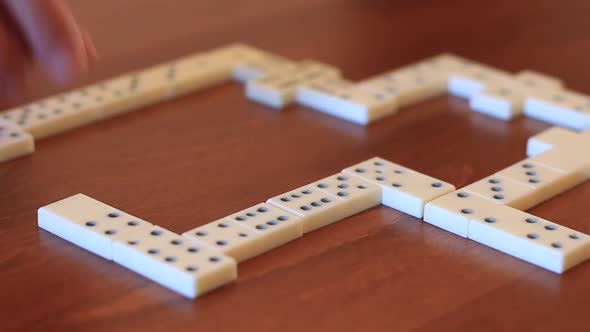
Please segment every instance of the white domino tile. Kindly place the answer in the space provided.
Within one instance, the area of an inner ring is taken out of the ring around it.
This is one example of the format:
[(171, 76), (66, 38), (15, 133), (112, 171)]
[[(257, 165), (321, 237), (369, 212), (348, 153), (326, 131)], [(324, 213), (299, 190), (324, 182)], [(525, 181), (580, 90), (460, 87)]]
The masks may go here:
[(153, 226), (149, 223), (82, 194), (77, 194), (38, 209), (38, 226), (74, 244), (106, 259), (111, 260), (113, 255), (112, 248), (113, 242), (127, 235)]
[(353, 201), (340, 198), (327, 192), (311, 186), (305, 186), (294, 190), (271, 198), (266, 202), (290, 212), (300, 217), (304, 234), (328, 225), (346, 218), (362, 211), (365, 207), (360, 207)]
[(560, 172), (566, 173), (576, 178), (576, 181), (583, 181), (590, 178), (590, 154), (586, 153), (580, 148), (586, 148), (583, 146), (581, 147), (573, 147), (553, 149), (537, 155), (528, 159), (533, 163), (545, 166)]
[(169, 96), (170, 84), (166, 82), (168, 67), (162, 66), (163, 67), (153, 68), (135, 73), (128, 74), (90, 86), (84, 88), (78, 91), (95, 104), (102, 119), (114, 117), (132, 111), (137, 110), (165, 99)]
[(264, 52), (258, 52), (260, 53), (253, 54), (243, 57), (236, 61), (232, 62), (232, 78), (239, 82), (245, 83), (251, 80), (259, 79), (270, 73), (295, 67), (296, 63), (280, 56)]
[(345, 201), (350, 208), (357, 211), (363, 211), (378, 205), (381, 203), (382, 191), (380, 186), (355, 176), (345, 173), (339, 173), (313, 183), (309, 185), (309, 186), (337, 197), (340, 201)]
[(261, 203), (254, 206), (231, 215), (225, 218), (225, 219), (239, 224), (254, 231), (256, 233), (260, 235), (260, 239), (264, 242), (264, 246), (266, 251), (270, 250), (303, 236), (303, 225), (301, 217), (287, 211), (269, 203)]
[(427, 69), (428, 68), (425, 64), (424, 67), (411, 67), (377, 76), (364, 81), (360, 82), (360, 87), (378, 95), (395, 97), (398, 106), (401, 107), (409, 106), (446, 93), (446, 89), (448, 77), (446, 72)]
[(137, 273), (189, 298), (194, 298), (214, 289), (229, 283), (237, 278), (237, 264), (232, 258), (214, 250), (158, 226), (153, 227), (129, 234), (117, 240), (113, 246), (114, 255), (113, 260), (117, 263)]
[(469, 230), (469, 226), (471, 219), (477, 216), (484, 216), (489, 211), (496, 209), (499, 205), (481, 197), (464, 191), (459, 190), (445, 195), (427, 203), (424, 210), (424, 216), (423, 220), (428, 223), (460, 236), (464, 237), (468, 237)]
[(246, 95), (249, 99), (274, 108), (280, 109), (294, 102), (297, 90), (301, 85), (310, 83), (325, 78), (340, 78), (340, 72), (337, 68), (310, 60), (305, 60), (292, 67), (287, 67), (269, 73), (263, 77), (258, 79), (249, 81), (246, 85)]
[[(565, 173), (533, 162), (529, 160), (524, 160), (495, 173), (504, 178), (534, 189), (534, 195), (536, 200), (536, 204), (540, 203), (564, 192), (586, 181), (585, 178), (577, 176), (573, 173)], [(526, 208), (521, 208), (521, 210), (526, 210)]]
[(33, 153), (35, 149), (34, 141), (32, 136), (22, 130), (16, 125), (10, 122), (0, 119), (0, 162), (11, 160), (19, 157)]
[(233, 43), (228, 45), (216, 48), (207, 52), (209, 56), (210, 56), (217, 61), (229, 63), (232, 69), (245, 61), (256, 59), (266, 56), (268, 56), (271, 54), (265, 51), (246, 44), (240, 43)]
[(444, 53), (428, 58), (427, 58), (412, 65), (415, 68), (421, 71), (425, 71), (436, 72), (440, 74), (446, 75), (447, 79), (455, 72), (468, 65), (469, 61), (466, 59), (456, 55), (448, 53)]
[(557, 125), (580, 131), (590, 129), (590, 98), (582, 94), (570, 91), (558, 91), (540, 93), (529, 97), (525, 100), (524, 112), (527, 116)]
[(258, 79), (274, 71), (281, 70), (294, 67), (296, 63), (288, 59), (252, 46), (239, 43), (234, 43), (227, 46), (221, 47), (208, 52), (208, 55), (218, 63), (225, 63), (229, 65), (231, 69), (231, 75), (234, 80), (245, 83), (251, 80)]
[(510, 77), (508, 73), (485, 65), (471, 62), (465, 64), (451, 74), (448, 83), (448, 92), (452, 95), (468, 99), (474, 95), (484, 90), (487, 85), (499, 82)]
[(230, 80), (232, 76), (232, 67), (231, 63), (222, 60), (207, 53), (186, 57), (178, 60), (173, 63), (174, 68), (170, 74), (170, 78), (172, 82), (172, 95), (179, 96), (194, 92), (217, 85), (221, 84)]
[(538, 194), (533, 187), (504, 178), (496, 174), (493, 175), (475, 182), (459, 190), (468, 193), (472, 195), (476, 195), (495, 204), (502, 204), (523, 210), (528, 209), (540, 203), (539, 200)]
[(14, 123), (37, 139), (44, 138), (56, 134), (91, 123), (98, 120), (100, 116), (98, 108), (94, 102), (79, 92), (72, 92), (53, 97), (4, 112), (0, 116), (4, 120)]
[(386, 206), (390, 207), (418, 218), (422, 218), (425, 204), (456, 189), (454, 186), (448, 183), (401, 166), (380, 158), (376, 157), (345, 169), (343, 172), (377, 185), (381, 187), (382, 193), (381, 203)]
[(297, 102), (302, 105), (321, 112), (355, 123), (365, 125), (371, 122), (397, 112), (397, 99), (393, 96), (385, 95), (368, 91), (349, 81), (338, 79), (327, 79), (303, 85), (297, 92), (296, 97)]
[(245, 228), (237, 223), (225, 219), (221, 219), (198, 227), (181, 234), (184, 236), (209, 247), (233, 258), (238, 262), (240, 262), (256, 256), (266, 251), (264, 242), (259, 235), (252, 230)]
[(133, 73), (130, 89), (131, 91), (138, 99), (141, 98), (141, 106), (147, 105), (171, 98), (174, 93), (174, 86), (175, 62), (156, 66), (140, 71)]
[(469, 238), (475, 241), (488, 246), (556, 273), (561, 273), (590, 258), (590, 236), (542, 219), (516, 209), (504, 206), (500, 206), (495, 209), (476, 216), (472, 219), (469, 228)]
[(533, 90), (539, 90), (546, 91), (551, 90), (555, 91), (563, 88), (563, 81), (558, 78), (550, 76), (546, 74), (531, 70), (523, 70), (514, 75), (515, 79), (523, 83), (526, 88)]
[(560, 148), (569, 149), (577, 147), (581, 149), (590, 149), (590, 135), (586, 134), (586, 135), (578, 133), (559, 127), (552, 127), (536, 135), (529, 138), (527, 142), (527, 156), (532, 157), (555, 148)]
[(289, 242), (302, 236), (303, 228), (300, 217), (273, 205), (262, 203), (211, 223), (185, 232), (183, 236), (190, 238), (234, 258), (236, 261), (240, 262), (264, 253)]
[(516, 117), (522, 115), (523, 109), (524, 101), (529, 91), (520, 81), (514, 80), (505, 80), (498, 82), (494, 82), (488, 85), (481, 91), (472, 95), (469, 101), (470, 107), (474, 111), (507, 121)]

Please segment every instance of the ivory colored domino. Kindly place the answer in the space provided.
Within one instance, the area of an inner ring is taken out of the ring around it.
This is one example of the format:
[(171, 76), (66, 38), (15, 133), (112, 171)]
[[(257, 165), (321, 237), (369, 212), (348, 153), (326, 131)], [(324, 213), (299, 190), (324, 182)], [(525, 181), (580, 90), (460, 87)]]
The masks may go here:
[(232, 68), (232, 75), (233, 79), (239, 82), (244, 83), (255, 79), (259, 79), (272, 72), (287, 68), (294, 68), (295, 63), (287, 59), (277, 55), (265, 53), (261, 53), (261, 54), (243, 59), (234, 63)]
[[(531, 187), (534, 191), (536, 202), (530, 202), (538, 204), (544, 201), (560, 194), (586, 181), (586, 178), (578, 176), (574, 173), (567, 173), (552, 169), (527, 159), (517, 163), (498, 172), (497, 175), (525, 186)], [(520, 210), (527, 210), (526, 206)]]
[(448, 83), (448, 92), (452, 95), (468, 99), (485, 89), (488, 84), (501, 81), (509, 77), (509, 74), (505, 72), (485, 65), (472, 62), (468, 62), (451, 74)]
[(477, 216), (484, 216), (488, 211), (492, 211), (501, 205), (492, 202), (479, 196), (463, 191), (459, 190), (440, 197), (427, 203), (424, 209), (424, 221), (438, 227), (455, 234), (464, 237), (468, 237), (470, 228), (469, 224), (472, 219)]
[(421, 71), (431, 71), (439, 73), (444, 75), (448, 78), (452, 73), (466, 66), (470, 62), (466, 59), (461, 57), (454, 54), (448, 53), (444, 53), (426, 59), (414, 64), (413, 67)]
[(428, 202), (455, 190), (453, 185), (393, 163), (378, 157), (376, 157), (350, 167), (343, 170), (343, 172), (380, 186), (382, 191), (381, 204), (395, 209), (418, 218), (422, 218), (425, 206)]
[(176, 68), (174, 62), (155, 66), (147, 69), (136, 72), (132, 75), (133, 80), (132, 80), (130, 89), (133, 94), (139, 98), (141, 98), (142, 105), (141, 106), (153, 104), (173, 97), (174, 91), (174, 76)]
[(553, 92), (544, 92), (528, 97), (525, 102), (524, 111), (526, 116), (557, 125), (580, 131), (590, 129), (590, 99), (588, 96), (570, 91), (564, 91), (558, 90)]
[(351, 82), (339, 79), (327, 79), (303, 85), (297, 92), (296, 97), (297, 102), (302, 105), (321, 112), (352, 122), (365, 125), (371, 122), (397, 112), (397, 101), (395, 97), (370, 92), (363, 89)]
[(256, 48), (252, 46), (241, 43), (234, 43), (211, 50), (207, 53), (213, 58), (217, 61), (226, 62), (230, 64), (232, 68), (237, 65), (245, 61), (262, 57), (269, 54), (269, 53), (263, 50)]
[(576, 147), (571, 147), (565, 148), (561, 148), (553, 149), (535, 156), (528, 159), (530, 162), (544, 166), (570, 175), (575, 178), (575, 181), (583, 181), (590, 178), (590, 154), (582, 152), (583, 149)]
[(511, 181), (497, 174), (494, 174), (471, 184), (459, 190), (478, 196), (495, 204), (502, 204), (523, 210), (526, 210), (540, 203), (539, 193), (534, 188), (515, 181)]
[(79, 90), (79, 93), (92, 102), (96, 107), (98, 114), (101, 119), (109, 118), (130, 111), (131, 106), (128, 102), (132, 81), (133, 79), (131, 75), (126, 75), (85, 87)]
[(174, 62), (174, 70), (171, 77), (173, 96), (179, 96), (194, 92), (217, 85), (221, 84), (230, 80), (232, 75), (232, 67), (230, 63), (222, 61), (207, 53), (186, 57)]
[(504, 80), (500, 82), (495, 82), (487, 85), (483, 90), (472, 95), (469, 101), (470, 108), (474, 111), (507, 121), (522, 114), (524, 102), (525, 98), (529, 91), (522, 82), (515, 80)]
[(552, 127), (536, 135), (529, 138), (527, 142), (527, 156), (532, 157), (555, 148), (564, 148), (569, 149), (578, 145), (582, 149), (590, 149), (590, 135), (584, 135), (559, 127)]
[(239, 224), (251, 230), (260, 235), (260, 240), (265, 242), (265, 250), (268, 251), (287, 243), (302, 236), (303, 232), (303, 228), (302, 219), (298, 216), (276, 206), (266, 203), (261, 203), (254, 206), (231, 215), (225, 218), (226, 219)]
[(447, 77), (447, 72), (425, 69), (430, 67), (425, 66), (417, 68), (413, 67), (405, 68), (401, 70), (374, 77), (360, 83), (361, 87), (379, 95), (386, 96), (396, 96), (398, 107), (405, 107), (446, 93)]
[(280, 109), (294, 102), (296, 92), (299, 86), (319, 80), (323, 78), (340, 78), (340, 72), (337, 68), (310, 60), (305, 60), (292, 67), (286, 67), (270, 73), (261, 78), (247, 82), (246, 87), (246, 95), (249, 99), (276, 109)]
[(556, 273), (562, 273), (569, 269), (586, 260), (590, 257), (590, 237), (587, 235), (510, 207), (499, 205), (496, 209), (487, 211), (483, 214), (476, 216), (471, 220), (469, 228), (469, 238), (475, 241), (488, 246)]
[(158, 226), (153, 226), (147, 229), (128, 234), (113, 245), (114, 257), (115, 262), (137, 273), (189, 298), (194, 298), (214, 289), (229, 283), (237, 278), (237, 264), (232, 258), (167, 230)]
[(522, 70), (515, 75), (514, 78), (519, 81), (523, 83), (527, 88), (532, 89), (546, 91), (551, 90), (555, 91), (563, 88), (563, 82), (561, 79), (541, 73), (536, 71), (530, 70)]
[[(362, 84), (374, 82), (385, 81), (392, 83), (416, 78), (417, 75), (425, 75), (431, 80), (436, 79), (439, 89), (446, 91), (447, 86), (447, 82), (451, 74), (468, 65), (470, 61), (453, 54), (446, 53), (428, 58), (423, 60), (397, 69), (371, 77), (360, 82)], [(372, 84), (366, 84), (369, 86)]]
[(38, 209), (38, 226), (76, 245), (108, 260), (112, 260), (113, 254), (112, 243), (123, 238), (129, 234), (153, 226), (148, 222), (140, 219), (112, 207), (82, 194), (77, 194)]
[(286, 67), (293, 67), (295, 63), (284, 57), (247, 45), (239, 43), (235, 43), (213, 50), (207, 53), (217, 61), (225, 63), (231, 67), (233, 79), (243, 83), (254, 79), (258, 79), (273, 71), (280, 70)]
[(8, 161), (19, 157), (33, 153), (35, 149), (34, 141), (32, 136), (22, 130), (17, 126), (7, 121), (0, 119), (0, 162)]
[(266, 244), (261, 235), (256, 233), (252, 230), (244, 227), (239, 224), (229, 220), (221, 219), (193, 229), (184, 233), (183, 236), (209, 247), (233, 258), (238, 262), (254, 257), (267, 251)]
[(29, 133), (36, 139), (40, 139), (70, 130), (93, 122), (99, 120), (99, 111), (97, 105), (78, 91), (68, 93), (53, 97), (15, 109), (6, 112), (2, 114), (2, 118), (17, 125), (25, 131)]
[(266, 203), (262, 203), (253, 207), (183, 233), (184, 236), (222, 252), (240, 262), (251, 258), (266, 252), (302, 236), (302, 227), (301, 218), (287, 211)]
[(345, 200), (339, 199), (338, 197), (310, 186), (305, 186), (289, 192), (270, 198), (267, 203), (288, 211), (300, 217), (304, 234), (317, 229), (346, 218), (362, 211), (358, 205)]
[(320, 191), (336, 196), (341, 201), (345, 201), (350, 209), (360, 212), (381, 204), (382, 189), (377, 185), (363, 179), (342, 172), (328, 177), (308, 185)]
[(121, 115), (141, 108), (169, 98), (171, 89), (171, 80), (168, 75), (171, 70), (171, 66), (167, 65), (163, 65), (138, 72), (125, 75), (84, 88), (85, 95), (93, 101), (97, 105), (100, 115), (103, 119)]
[(524, 105), (525, 98), (530, 95), (543, 91), (560, 90), (562, 85), (561, 81), (537, 72), (527, 70), (519, 73), (512, 78), (506, 78), (489, 83), (482, 91), (472, 94), (469, 101), (472, 110), (504, 120), (509, 120), (522, 114)]

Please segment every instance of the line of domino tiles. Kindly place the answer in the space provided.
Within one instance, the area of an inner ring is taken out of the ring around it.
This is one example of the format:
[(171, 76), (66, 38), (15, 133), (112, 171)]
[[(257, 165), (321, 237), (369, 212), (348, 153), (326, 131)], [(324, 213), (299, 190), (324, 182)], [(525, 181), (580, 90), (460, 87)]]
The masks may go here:
[(78, 194), (38, 209), (38, 226), (95, 254), (115, 262), (186, 296), (192, 298), (237, 279), (237, 263), (271, 250), (300, 237), (304, 234), (346, 218), (380, 204), (393, 208), (448, 231), (475, 241), (560, 274), (590, 257), (590, 236), (537, 217), (523, 211), (586, 181), (590, 176), (590, 155), (580, 155), (580, 150), (590, 148), (590, 131), (578, 133), (555, 127), (529, 139), (527, 146), (528, 158), (459, 190), (450, 184), (377, 157), (347, 168), (337, 174), (269, 199), (264, 202), (179, 235), (102, 203), (82, 194)]
[(340, 69), (311, 60), (293, 61), (247, 45), (231, 43), (231, 45), (185, 57), (171, 62), (135, 72), (0, 113), (0, 162), (16, 158), (34, 152), (34, 140), (40, 139), (165, 100), (234, 80), (245, 83), (245, 94), (251, 100), (280, 109), (295, 102), (307, 107), (359, 124), (366, 124), (396, 112), (400, 108), (446, 93), (469, 99), (473, 110), (507, 120), (522, 114), (579, 131), (590, 128), (590, 97), (564, 89), (561, 80), (528, 70), (513, 74), (450, 54), (439, 55), (356, 83), (342, 78)]

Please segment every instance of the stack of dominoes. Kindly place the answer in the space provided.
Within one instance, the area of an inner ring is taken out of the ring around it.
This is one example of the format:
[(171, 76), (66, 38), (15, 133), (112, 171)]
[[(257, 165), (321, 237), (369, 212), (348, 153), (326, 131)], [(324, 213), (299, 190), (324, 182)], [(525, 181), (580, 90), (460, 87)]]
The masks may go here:
[(522, 211), (540, 203), (585, 181), (590, 177), (590, 155), (580, 155), (578, 149), (590, 149), (590, 132), (579, 134), (559, 128), (553, 128), (530, 139), (528, 146), (529, 158), (459, 190), (450, 184), (380, 158), (374, 158), (347, 168), (339, 173), (269, 199), (265, 202), (178, 235), (83, 195), (79, 194), (38, 209), (38, 225), (42, 228), (100, 256), (113, 261), (184, 295), (192, 298), (237, 279), (237, 263), (264, 253), (300, 237), (305, 234), (381, 204), (393, 208), (451, 232), (489, 246), (560, 274), (590, 257), (590, 236), (539, 218)]
[[(245, 84), (245, 94), (251, 100), (279, 109), (295, 103), (359, 124), (367, 124), (395, 113), (399, 107), (405, 107), (445, 93), (468, 99), (473, 110), (505, 120), (509, 120), (522, 114), (558, 125), (578, 130), (590, 129), (590, 97), (564, 89), (561, 80), (528, 70), (513, 74), (450, 54), (440, 55), (357, 82), (352, 82), (342, 77), (338, 68), (312, 60), (293, 61), (247, 45), (233, 44), (228, 46), (192, 55), (147, 69), (135, 72), (0, 113), (0, 125), (13, 127), (17, 131), (31, 134), (36, 140), (165, 100), (218, 85), (233, 79)], [(35, 149), (29, 144), (16, 144), (14, 138), (0, 135), (0, 162), (32, 153)]]

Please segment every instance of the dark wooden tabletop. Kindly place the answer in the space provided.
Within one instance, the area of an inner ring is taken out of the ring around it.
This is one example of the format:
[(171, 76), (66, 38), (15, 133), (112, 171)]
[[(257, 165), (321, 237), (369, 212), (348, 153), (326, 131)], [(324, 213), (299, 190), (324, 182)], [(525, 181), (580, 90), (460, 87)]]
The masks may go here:
[[(509, 123), (470, 112), (465, 101), (445, 96), (402, 110), (398, 114), (363, 128), (301, 107), (292, 106), (280, 112), (246, 101), (242, 86), (232, 83), (39, 141), (36, 154), (0, 165), (0, 331), (501, 331), (589, 331), (590, 262), (559, 276), (381, 206), (311, 233), (283, 247), (240, 264), (238, 282), (191, 301), (37, 228), (36, 208), (79, 192), (180, 233), (329, 175), (348, 166), (377, 155), (462, 187), (524, 158), (527, 138), (550, 126), (525, 117)], [(589, 93), (590, 11), (589, 1), (509, 0), (387, 1), (319, 0), (315, 1), (143, 0), (70, 1), (79, 20), (92, 33), (102, 60), (84, 84), (239, 40), (294, 59), (310, 58), (338, 66), (347, 78), (356, 80), (447, 51), (513, 71), (530, 68), (563, 78), (570, 88)], [(586, 183), (533, 209), (531, 213), (590, 234), (590, 184)], [(37, 82), (22, 102), (47, 95), (60, 89)]]

